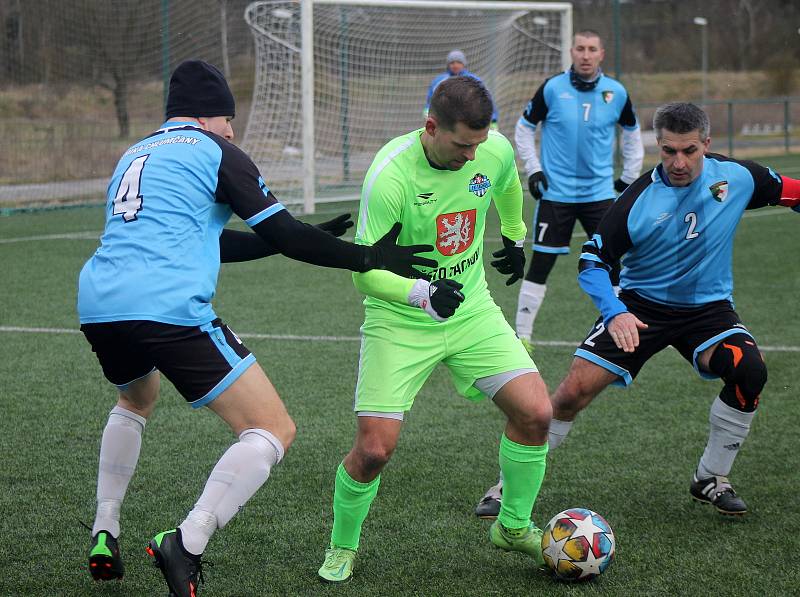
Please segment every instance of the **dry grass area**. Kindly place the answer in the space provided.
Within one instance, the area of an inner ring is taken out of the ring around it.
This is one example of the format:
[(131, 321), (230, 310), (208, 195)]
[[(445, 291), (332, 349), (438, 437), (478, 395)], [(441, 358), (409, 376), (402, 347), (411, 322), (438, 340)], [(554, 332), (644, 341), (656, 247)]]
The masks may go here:
[[(120, 139), (112, 92), (103, 86), (31, 85), (0, 89), (0, 135), (4, 140), (0, 153), (0, 185), (76, 180), (108, 176), (120, 153), (129, 145), (161, 123), (163, 90), (161, 81), (152, 81), (131, 87), (129, 99), (130, 135)], [(697, 98), (701, 95), (702, 79), (698, 71), (652, 74), (634, 73), (623, 75), (623, 81), (637, 105), (662, 102), (679, 98)], [(709, 99), (735, 100), (769, 97), (775, 86), (775, 73), (759, 71), (755, 72), (712, 72), (708, 77)], [(245, 75), (232, 77), (232, 86), (239, 103), (235, 127), (240, 136), (245, 131), (253, 85), (252, 72), (240, 69)], [(738, 130), (746, 122), (770, 122), (783, 117), (781, 104), (737, 106), (733, 130)], [(511, 96), (530, 97), (542, 75), (536, 75), (530, 90), (520, 79), (504, 82), (514, 88)], [(501, 115), (501, 130), (511, 133), (516, 111), (505, 101)], [(727, 121), (725, 107), (709, 108), (716, 132), (720, 134)], [(800, 96), (800, 72), (796, 71), (787, 80), (791, 94)], [(653, 109), (643, 107), (640, 111), (642, 122), (648, 122)], [(793, 105), (792, 120), (800, 123), (800, 102)], [(410, 93), (397, 101), (415, 101), (416, 96)], [(762, 154), (770, 150), (763, 147), (758, 150)], [(357, 142), (355, 133), (350, 142)]]

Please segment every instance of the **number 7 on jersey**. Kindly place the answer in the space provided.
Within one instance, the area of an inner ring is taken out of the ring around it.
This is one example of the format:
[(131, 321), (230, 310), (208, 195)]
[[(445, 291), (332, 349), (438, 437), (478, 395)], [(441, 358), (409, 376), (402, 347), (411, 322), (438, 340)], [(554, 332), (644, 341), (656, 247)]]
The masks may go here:
[(113, 215), (122, 215), (125, 222), (129, 222), (137, 220), (137, 214), (142, 208), (143, 198), (140, 193), (141, 179), (143, 168), (150, 154), (146, 154), (133, 160), (123, 175), (113, 202), (114, 207), (113, 211)]

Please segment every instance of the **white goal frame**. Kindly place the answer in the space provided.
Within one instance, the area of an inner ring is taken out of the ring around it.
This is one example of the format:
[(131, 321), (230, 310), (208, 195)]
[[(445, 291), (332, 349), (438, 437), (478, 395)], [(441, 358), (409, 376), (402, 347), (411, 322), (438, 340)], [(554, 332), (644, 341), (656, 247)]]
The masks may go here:
[[(304, 213), (314, 213), (316, 207), (315, 126), (314, 31), (314, 5), (330, 5), (397, 8), (474, 10), (511, 12), (516, 11), (537, 11), (557, 13), (562, 15), (560, 23), (560, 38), (561, 66), (564, 71), (571, 65), (570, 51), (572, 32), (572, 4), (568, 2), (539, 2), (495, 1), (483, 2), (471, 0), (299, 0), (301, 19), (301, 39), (300, 58), (301, 62), (302, 160), (302, 200)], [(264, 4), (272, 3), (267, 0)]]

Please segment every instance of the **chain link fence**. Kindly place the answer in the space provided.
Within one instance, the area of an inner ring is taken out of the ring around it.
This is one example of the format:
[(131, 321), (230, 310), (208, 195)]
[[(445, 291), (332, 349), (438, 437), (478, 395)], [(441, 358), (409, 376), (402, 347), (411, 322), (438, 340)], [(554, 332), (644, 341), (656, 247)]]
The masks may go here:
[[(236, 134), (243, 139), (253, 93), (255, 63), (252, 36), (244, 20), (247, 0), (0, 0), (0, 209), (21, 205), (103, 201), (107, 179), (124, 149), (162, 123), (165, 84), (172, 69), (184, 59), (199, 58), (213, 63), (226, 72), (237, 100)], [(613, 75), (618, 70), (638, 109), (647, 141), (653, 109), (663, 101), (701, 98), (700, 39), (691, 17), (701, 13), (708, 21), (710, 56), (706, 84), (715, 150), (743, 157), (751, 153), (791, 152), (800, 133), (791, 126), (800, 122), (800, 78), (794, 67), (800, 59), (800, 36), (797, 32), (800, 3), (783, 0), (710, 0), (699, 5), (651, 0), (632, 0), (622, 3), (616, 20), (611, 0), (574, 1), (574, 30), (590, 27), (599, 31), (606, 41), (607, 53), (604, 69)], [(540, 81), (530, 81), (531, 96)]]

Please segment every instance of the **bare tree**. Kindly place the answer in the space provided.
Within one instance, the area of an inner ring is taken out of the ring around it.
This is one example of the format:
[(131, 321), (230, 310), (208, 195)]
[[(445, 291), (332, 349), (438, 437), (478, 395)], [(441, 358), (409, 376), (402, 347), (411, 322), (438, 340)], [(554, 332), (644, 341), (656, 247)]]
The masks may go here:
[(98, 84), (112, 91), (120, 138), (127, 138), (130, 133), (130, 122), (128, 106), (129, 86), (141, 73), (141, 66), (147, 56), (147, 49), (153, 47), (159, 30), (152, 31), (151, 24), (138, 17), (141, 9), (140, 3), (110, 2), (103, 0), (91, 0), (86, 6), (86, 19), (89, 32), (88, 41), (95, 57), (101, 77)]

